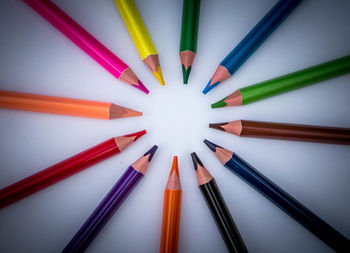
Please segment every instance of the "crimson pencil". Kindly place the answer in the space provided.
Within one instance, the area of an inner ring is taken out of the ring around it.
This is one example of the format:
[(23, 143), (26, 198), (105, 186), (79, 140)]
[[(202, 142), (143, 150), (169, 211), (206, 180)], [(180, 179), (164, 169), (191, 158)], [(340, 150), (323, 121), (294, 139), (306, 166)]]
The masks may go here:
[(120, 59), (75, 21), (52, 2), (48, 0), (22, 0), (31, 7), (56, 28), (64, 34), (68, 38), (95, 60), (103, 67), (118, 79), (142, 91), (147, 94), (150, 92), (147, 89), (134, 73), (129, 66)]
[(147, 168), (153, 157), (158, 147), (159, 146), (155, 145), (131, 165), (128, 168), (93, 212), (90, 216), (63, 250), (62, 253), (66, 253), (81, 252), (85, 251), (104, 226), (118, 209), (134, 188), (143, 177), (146, 172)]
[(344, 128), (320, 126), (293, 124), (281, 123), (240, 120), (213, 124), (209, 124), (209, 127), (236, 135), (241, 137), (249, 137), (260, 138), (277, 139), (299, 141), (339, 144), (350, 145), (350, 128)]
[(78, 172), (121, 152), (130, 145), (146, 133), (144, 129), (143, 131), (138, 132), (122, 136), (115, 137), (107, 140), (101, 143), (71, 157), (34, 174), (0, 190), (0, 209), (10, 204), (51, 185)]

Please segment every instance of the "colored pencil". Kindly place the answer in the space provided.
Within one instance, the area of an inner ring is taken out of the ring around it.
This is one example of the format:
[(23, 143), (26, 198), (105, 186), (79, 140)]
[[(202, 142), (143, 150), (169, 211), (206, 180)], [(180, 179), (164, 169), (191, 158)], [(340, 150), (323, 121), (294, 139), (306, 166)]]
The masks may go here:
[(73, 42), (114, 76), (118, 79), (142, 91), (147, 94), (150, 92), (147, 89), (134, 73), (129, 66), (120, 59), (75, 21), (52, 2), (48, 0), (22, 0), (25, 2)]
[(198, 185), (206, 202), (208, 207), (223, 238), (226, 246), (229, 252), (233, 252), (238, 253), (248, 252), (239, 232), (236, 225), (233, 220), (229, 210), (213, 176), (209, 173), (195, 152), (194, 151), (191, 155), (198, 182)]
[(203, 91), (204, 95), (205, 94), (224, 81), (233, 75), (255, 51), (269, 36), (287, 17), (298, 5), (302, 0), (279, 0), (273, 7), (245, 37), (229, 54), (220, 64), (212, 77)]
[(212, 108), (219, 108), (229, 106), (237, 106), (244, 105), (273, 96), (293, 90), (342, 75), (350, 73), (350, 55), (330, 61), (308, 68), (295, 72), (272, 79), (255, 84), (239, 89), (223, 99), (211, 105)]
[(276, 139), (300, 141), (341, 144), (346, 145), (350, 145), (350, 128), (343, 128), (319, 126), (295, 124), (264, 122), (241, 120), (237, 120), (235, 121), (213, 124), (209, 124), (209, 127), (236, 135), (240, 137), (248, 137), (272, 139)]
[(142, 131), (122, 136), (115, 137), (107, 140), (58, 163), (47, 168), (19, 181), (0, 190), (0, 208), (2, 208), (28, 196), (57, 182), (64, 179), (108, 158), (121, 152), (147, 132), (144, 130)]
[(133, 0), (115, 0), (115, 2), (123, 19), (132, 39), (142, 60), (152, 72), (161, 85), (165, 85), (161, 69), (159, 62), (159, 57), (157, 51), (145, 26), (141, 16)]
[(51, 96), (33, 94), (14, 92), (0, 90), (0, 108), (30, 111), (37, 112), (57, 114), (93, 118), (111, 120), (109, 119), (132, 117), (137, 116), (141, 116), (143, 113), (111, 103), (68, 98)]
[(223, 165), (241, 178), (257, 190), (293, 218), (333, 249), (338, 252), (346, 252), (350, 247), (349, 240), (304, 206), (290, 195), (284, 191), (278, 186), (237, 155), (232, 152), (221, 147), (205, 139), (205, 144), (211, 149)]
[(181, 205), (182, 191), (179, 174), (178, 165), (178, 157), (174, 156), (172, 167), (169, 176), (168, 181), (164, 193), (163, 212), (162, 223), (162, 227), (160, 247), (160, 253), (174, 253), (178, 252), (178, 245), (179, 233), (181, 210)]
[(130, 166), (128, 168), (89, 217), (63, 250), (64, 253), (84, 252), (109, 220), (119, 208), (124, 201), (143, 177), (158, 147), (155, 144), (154, 146)]
[(188, 83), (189, 76), (192, 69), (192, 65), (197, 51), (197, 45), (198, 29), (200, 10), (200, 0), (184, 0), (183, 3), (182, 22), (180, 44), (180, 58), (182, 67), (183, 79), (183, 83), (186, 84)]

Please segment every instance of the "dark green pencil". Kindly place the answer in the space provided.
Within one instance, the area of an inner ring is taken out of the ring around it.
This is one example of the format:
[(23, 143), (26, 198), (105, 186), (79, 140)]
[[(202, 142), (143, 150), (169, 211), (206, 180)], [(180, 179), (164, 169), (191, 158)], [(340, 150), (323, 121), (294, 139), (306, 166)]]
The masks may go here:
[(200, 8), (200, 0), (183, 0), (182, 26), (181, 30), (180, 47), (180, 58), (182, 67), (183, 77), (183, 81), (186, 85), (188, 82), (189, 75), (191, 71), (194, 58), (196, 54), (197, 45), (198, 29), (199, 18)]

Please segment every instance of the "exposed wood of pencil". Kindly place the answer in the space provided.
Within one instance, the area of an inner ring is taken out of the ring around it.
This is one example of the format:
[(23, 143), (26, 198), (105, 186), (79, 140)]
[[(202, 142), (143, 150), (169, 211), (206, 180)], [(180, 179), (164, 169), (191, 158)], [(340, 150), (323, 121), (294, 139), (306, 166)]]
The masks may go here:
[(229, 252), (241, 253), (248, 252), (243, 240), (232, 217), (223, 197), (217, 185), (215, 180), (212, 176), (207, 170), (195, 152), (194, 151), (191, 155), (194, 167), (197, 177), (198, 185), (201, 191), (214, 220), (222, 236), (227, 248)]
[(219, 108), (229, 106), (241, 106), (242, 104), (242, 95), (240, 91), (241, 90), (237, 90), (231, 94), (227, 97), (211, 105), (212, 108)]
[(111, 103), (68, 98), (24, 93), (4, 91), (0, 91), (0, 108), (12, 109), (30, 111), (65, 115), (85, 117), (104, 119), (109, 119), (130, 117), (143, 115), (142, 113), (134, 110)]
[(175, 155), (172, 166), (168, 180), (164, 193), (163, 213), (162, 222), (162, 228), (160, 248), (160, 253), (177, 252), (178, 250), (178, 245), (179, 233), (181, 210), (181, 204), (182, 192), (178, 168), (178, 159)]
[(187, 84), (194, 60), (196, 53), (189, 50), (185, 50), (185, 51), (180, 52), (180, 59), (182, 67), (183, 76), (183, 80), (184, 84)]
[(144, 57), (143, 61), (148, 67), (152, 72), (161, 85), (165, 85), (164, 79), (162, 73), (159, 61), (159, 57), (158, 54), (153, 54), (155, 55), (148, 55), (145, 59)]
[(234, 134), (238, 136), (261, 138), (290, 140), (314, 142), (350, 145), (350, 128), (342, 128), (323, 126), (319, 126), (295, 124), (264, 122), (240, 120), (230, 122), (214, 124), (210, 124), (210, 127), (216, 129)]

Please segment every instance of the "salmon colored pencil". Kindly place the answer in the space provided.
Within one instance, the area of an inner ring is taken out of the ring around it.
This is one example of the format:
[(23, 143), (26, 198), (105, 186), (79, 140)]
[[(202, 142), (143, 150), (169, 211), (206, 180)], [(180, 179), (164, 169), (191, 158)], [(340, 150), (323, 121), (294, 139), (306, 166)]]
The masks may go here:
[(141, 116), (142, 112), (135, 111), (131, 109), (117, 105), (112, 103), (84, 100), (69, 98), (51, 96), (5, 91), (0, 90), (0, 108), (21, 110), (65, 115), (85, 117), (103, 119), (110, 120), (108, 119), (123, 118), (137, 116)]
[(121, 152), (147, 132), (144, 130), (142, 131), (122, 136), (114, 137), (103, 142), (62, 161), (26, 178), (0, 190), (0, 208), (2, 208), (28, 196), (57, 182), (64, 179), (108, 158)]
[(147, 89), (130, 68), (130, 67), (121, 60), (81, 26), (64, 12), (57, 6), (49, 0), (22, 0), (26, 3), (60, 31), (97, 62), (114, 76), (118, 79), (142, 91), (147, 94), (150, 92)]
[(162, 230), (160, 248), (160, 253), (176, 253), (178, 250), (179, 227), (180, 223), (181, 206), (182, 190), (180, 182), (178, 167), (178, 157), (174, 156), (173, 162), (168, 181), (167, 185), (164, 192), (163, 216), (162, 221)]

